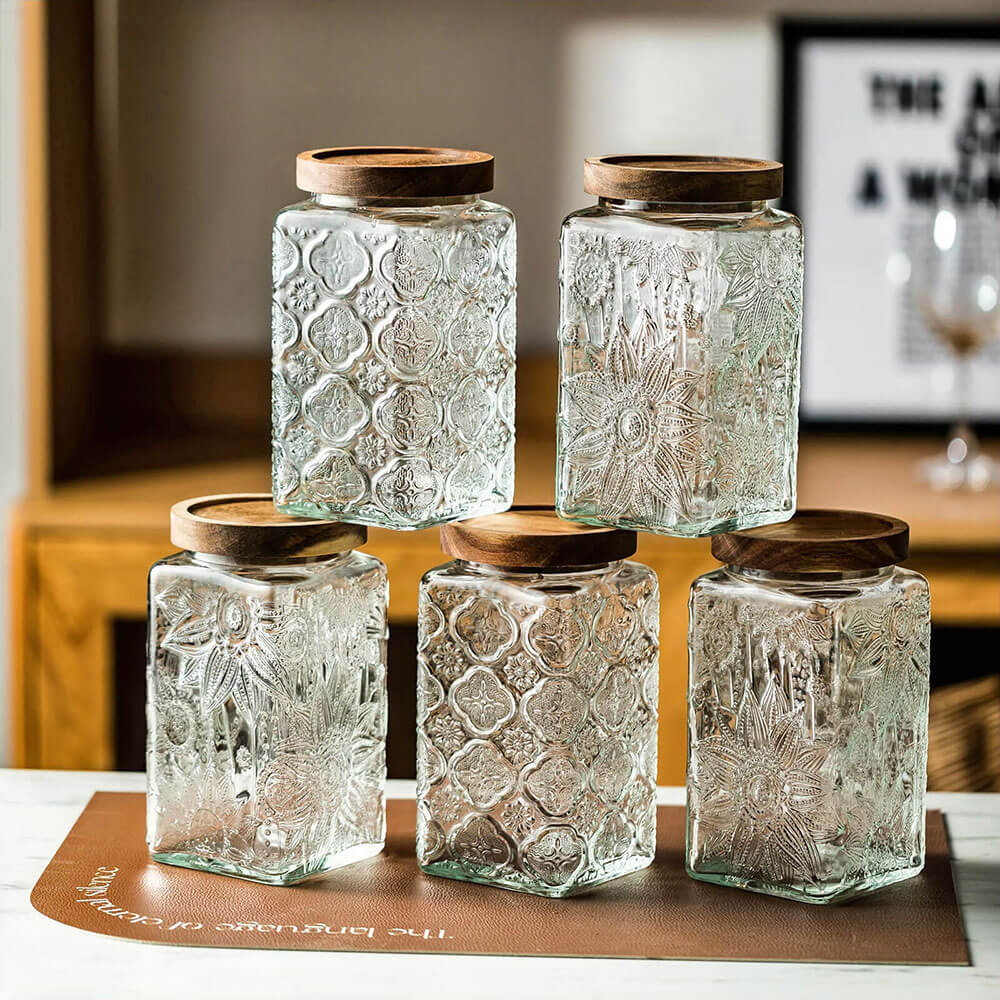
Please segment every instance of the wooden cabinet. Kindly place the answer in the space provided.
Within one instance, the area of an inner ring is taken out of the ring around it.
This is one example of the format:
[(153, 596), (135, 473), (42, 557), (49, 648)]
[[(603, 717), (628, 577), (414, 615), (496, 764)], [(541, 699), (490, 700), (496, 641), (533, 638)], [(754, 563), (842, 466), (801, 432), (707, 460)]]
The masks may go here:
[[(28, 495), (17, 506), (11, 523), (13, 663), (13, 757), (24, 767), (113, 768), (115, 673), (144, 671), (144, 663), (113, 663), (115, 622), (145, 618), (145, 578), (149, 564), (169, 551), (168, 507), (179, 498), (210, 493), (268, 489), (268, 381), (266, 288), (262, 293), (260, 353), (249, 356), (234, 352), (136, 349), (124, 326), (131, 311), (119, 307), (123, 268), (134, 233), (113, 200), (123, 181), (142, 182), (149, 160), (137, 174), (121, 177), (116, 145), (118, 92), (114, 69), (116, 0), (80, 0), (59, 4), (36, 1), (23, 3), (25, 242), (30, 476)], [(941, 442), (908, 439), (808, 437), (801, 442), (799, 504), (880, 510), (905, 518), (912, 526), (912, 565), (931, 580), (934, 619), (938, 623), (1000, 625), (1000, 495), (935, 496), (915, 482), (914, 462)], [(658, 573), (662, 592), (660, 781), (678, 785), (684, 777), (687, 595), (691, 579), (714, 566), (707, 540), (684, 541), (645, 535), (637, 555)], [(518, 359), (518, 503), (552, 502), (556, 371), (552, 357)], [(434, 531), (397, 534), (373, 529), (368, 548), (390, 567), (390, 624), (413, 623), (419, 576), (443, 560)], [(214, 332), (197, 308), (184, 315), (187, 339), (212, 344)], [(934, 663), (935, 674), (947, 676), (950, 664)], [(392, 725), (413, 726), (397, 712)]]
[[(13, 525), (15, 559), (13, 586), (15, 669), (14, 726), (16, 763), (24, 766), (103, 769), (114, 767), (112, 629), (116, 619), (145, 617), (145, 576), (150, 564), (171, 550), (167, 529), (169, 505), (182, 497), (216, 492), (268, 489), (267, 462), (257, 459), (185, 467), (70, 484), (28, 497), (18, 506)], [(924, 492), (913, 479), (913, 463), (933, 442), (850, 439), (805, 438), (801, 447), (800, 492), (801, 504), (865, 508), (893, 513), (911, 522), (912, 554), (909, 564), (930, 578), (934, 621), (940, 624), (1000, 625), (1000, 506), (995, 495), (937, 496)], [(678, 785), (684, 778), (687, 665), (687, 594), (692, 578), (716, 566), (706, 539), (690, 541), (642, 535), (637, 557), (657, 571), (661, 586), (660, 782)], [(387, 562), (390, 578), (390, 626), (415, 621), (418, 580), (425, 570), (444, 561), (435, 531), (399, 533), (372, 528), (367, 549)], [(528, 415), (518, 447), (518, 503), (552, 502), (554, 465), (552, 440), (538, 436), (536, 417)], [(527, 364), (522, 394), (550, 382)], [(936, 680), (947, 679), (949, 663), (934, 662)], [(143, 661), (118, 665), (118, 669), (143, 672)], [(391, 724), (412, 727), (414, 722), (396, 715)]]

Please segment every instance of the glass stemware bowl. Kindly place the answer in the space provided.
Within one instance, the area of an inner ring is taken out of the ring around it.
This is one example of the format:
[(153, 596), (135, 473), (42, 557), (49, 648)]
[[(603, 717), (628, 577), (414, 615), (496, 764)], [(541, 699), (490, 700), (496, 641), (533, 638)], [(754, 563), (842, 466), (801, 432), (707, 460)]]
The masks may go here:
[(936, 490), (968, 489), (981, 490), (1000, 484), (1000, 464), (981, 451), (970, 421), (971, 368), (983, 347), (1000, 336), (1000, 205), (982, 201), (963, 203), (957, 201), (940, 204), (921, 228), (912, 261), (911, 286), (912, 299), (925, 325), (950, 351), (954, 361), (954, 419), (944, 451), (919, 463), (919, 475)]

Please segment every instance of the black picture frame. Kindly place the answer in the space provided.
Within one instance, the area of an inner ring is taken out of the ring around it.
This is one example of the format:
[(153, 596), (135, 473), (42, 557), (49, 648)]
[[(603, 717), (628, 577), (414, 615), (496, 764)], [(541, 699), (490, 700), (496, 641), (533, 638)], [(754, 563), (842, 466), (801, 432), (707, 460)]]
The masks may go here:
[[(800, 58), (803, 42), (820, 39), (874, 40), (904, 44), (912, 42), (1000, 41), (1000, 19), (971, 19), (962, 20), (821, 18), (783, 17), (778, 20), (780, 54), (779, 77), (779, 126), (780, 158), (785, 168), (781, 208), (799, 215), (802, 201), (801, 140), (802, 102)], [(813, 416), (803, 410), (800, 414), (800, 426), (811, 433), (879, 432), (910, 436), (926, 436), (946, 433), (949, 421), (939, 419), (924, 421), (876, 418), (831, 419)], [(984, 436), (1000, 436), (1000, 420), (976, 420), (976, 431)], [(803, 354), (809, 349), (804, 337)], [(808, 219), (804, 221), (808, 238)]]

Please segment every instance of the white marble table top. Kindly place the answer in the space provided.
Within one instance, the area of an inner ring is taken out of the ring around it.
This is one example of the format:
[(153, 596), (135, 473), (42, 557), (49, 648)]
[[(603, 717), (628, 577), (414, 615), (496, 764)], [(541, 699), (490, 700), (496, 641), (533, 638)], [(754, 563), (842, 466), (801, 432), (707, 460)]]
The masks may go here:
[[(955, 875), (973, 961), (972, 968), (498, 957), (263, 951), (158, 946), (112, 939), (59, 924), (33, 911), (28, 893), (94, 790), (141, 791), (144, 787), (143, 774), (0, 770), (0, 999), (41, 997), (90, 998), (138, 997), (189, 1000), (201, 996), (230, 999), (341, 996), (357, 1000), (370, 997), (485, 998), (563, 998), (684, 995), (689, 1000), (717, 997), (736, 1000), (793, 996), (801, 1000), (868, 996), (947, 999), (1000, 998), (1000, 795), (930, 794), (927, 805), (946, 812), (955, 863)], [(661, 788), (660, 803), (683, 804), (683, 789)], [(412, 782), (390, 782), (390, 796), (413, 795)]]

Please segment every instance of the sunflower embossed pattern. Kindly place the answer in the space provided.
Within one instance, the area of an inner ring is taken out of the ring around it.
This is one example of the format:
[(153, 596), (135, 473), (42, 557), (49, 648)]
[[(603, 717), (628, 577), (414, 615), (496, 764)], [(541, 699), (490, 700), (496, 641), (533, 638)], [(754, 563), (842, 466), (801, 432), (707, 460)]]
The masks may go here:
[(153, 565), (149, 578), (149, 655), (147, 673), (147, 841), (154, 860), (275, 884), (289, 884), (379, 852), (385, 840), (384, 808), (386, 707), (385, 660), (387, 585), (385, 569), (377, 559), (352, 549), (366, 540), (364, 527), (292, 518), (276, 513), (269, 495), (233, 495), (184, 501), (172, 509), (172, 541), (185, 550)]
[(659, 605), (656, 577), (646, 566), (625, 560), (635, 549), (635, 533), (573, 524), (557, 518), (551, 508), (515, 508), (507, 513), (449, 525), (442, 532), (442, 546), (456, 561), (429, 572), (421, 583), (418, 620), (417, 857), (424, 872), (552, 897), (565, 896), (650, 865), (654, 854)]
[(907, 555), (908, 529), (899, 519), (861, 512), (802, 510), (788, 522), (714, 537), (713, 554), (728, 565), (695, 580), (690, 596), (690, 651), (687, 867), (692, 877), (814, 903), (843, 900), (918, 875), (924, 864), (924, 800), (926, 778), (930, 611), (928, 586), (923, 576), (895, 565)]
[(682, 536), (698, 536), (784, 520), (794, 511), (802, 280), (802, 230), (797, 218), (769, 207), (766, 200), (780, 195), (782, 167), (774, 162), (717, 158), (612, 156), (587, 159), (584, 189), (598, 196), (598, 205), (569, 215), (562, 228), (560, 267), (560, 396), (557, 431), (557, 509), (567, 518)]
[(297, 181), (312, 197), (278, 213), (273, 232), (272, 371), (272, 485), (276, 506), (286, 513), (412, 530), (507, 508), (513, 498), (516, 236), (513, 216), (507, 209), (478, 197), (493, 186), (493, 158), (485, 153), (416, 147), (347, 148), (309, 151), (298, 156)]

